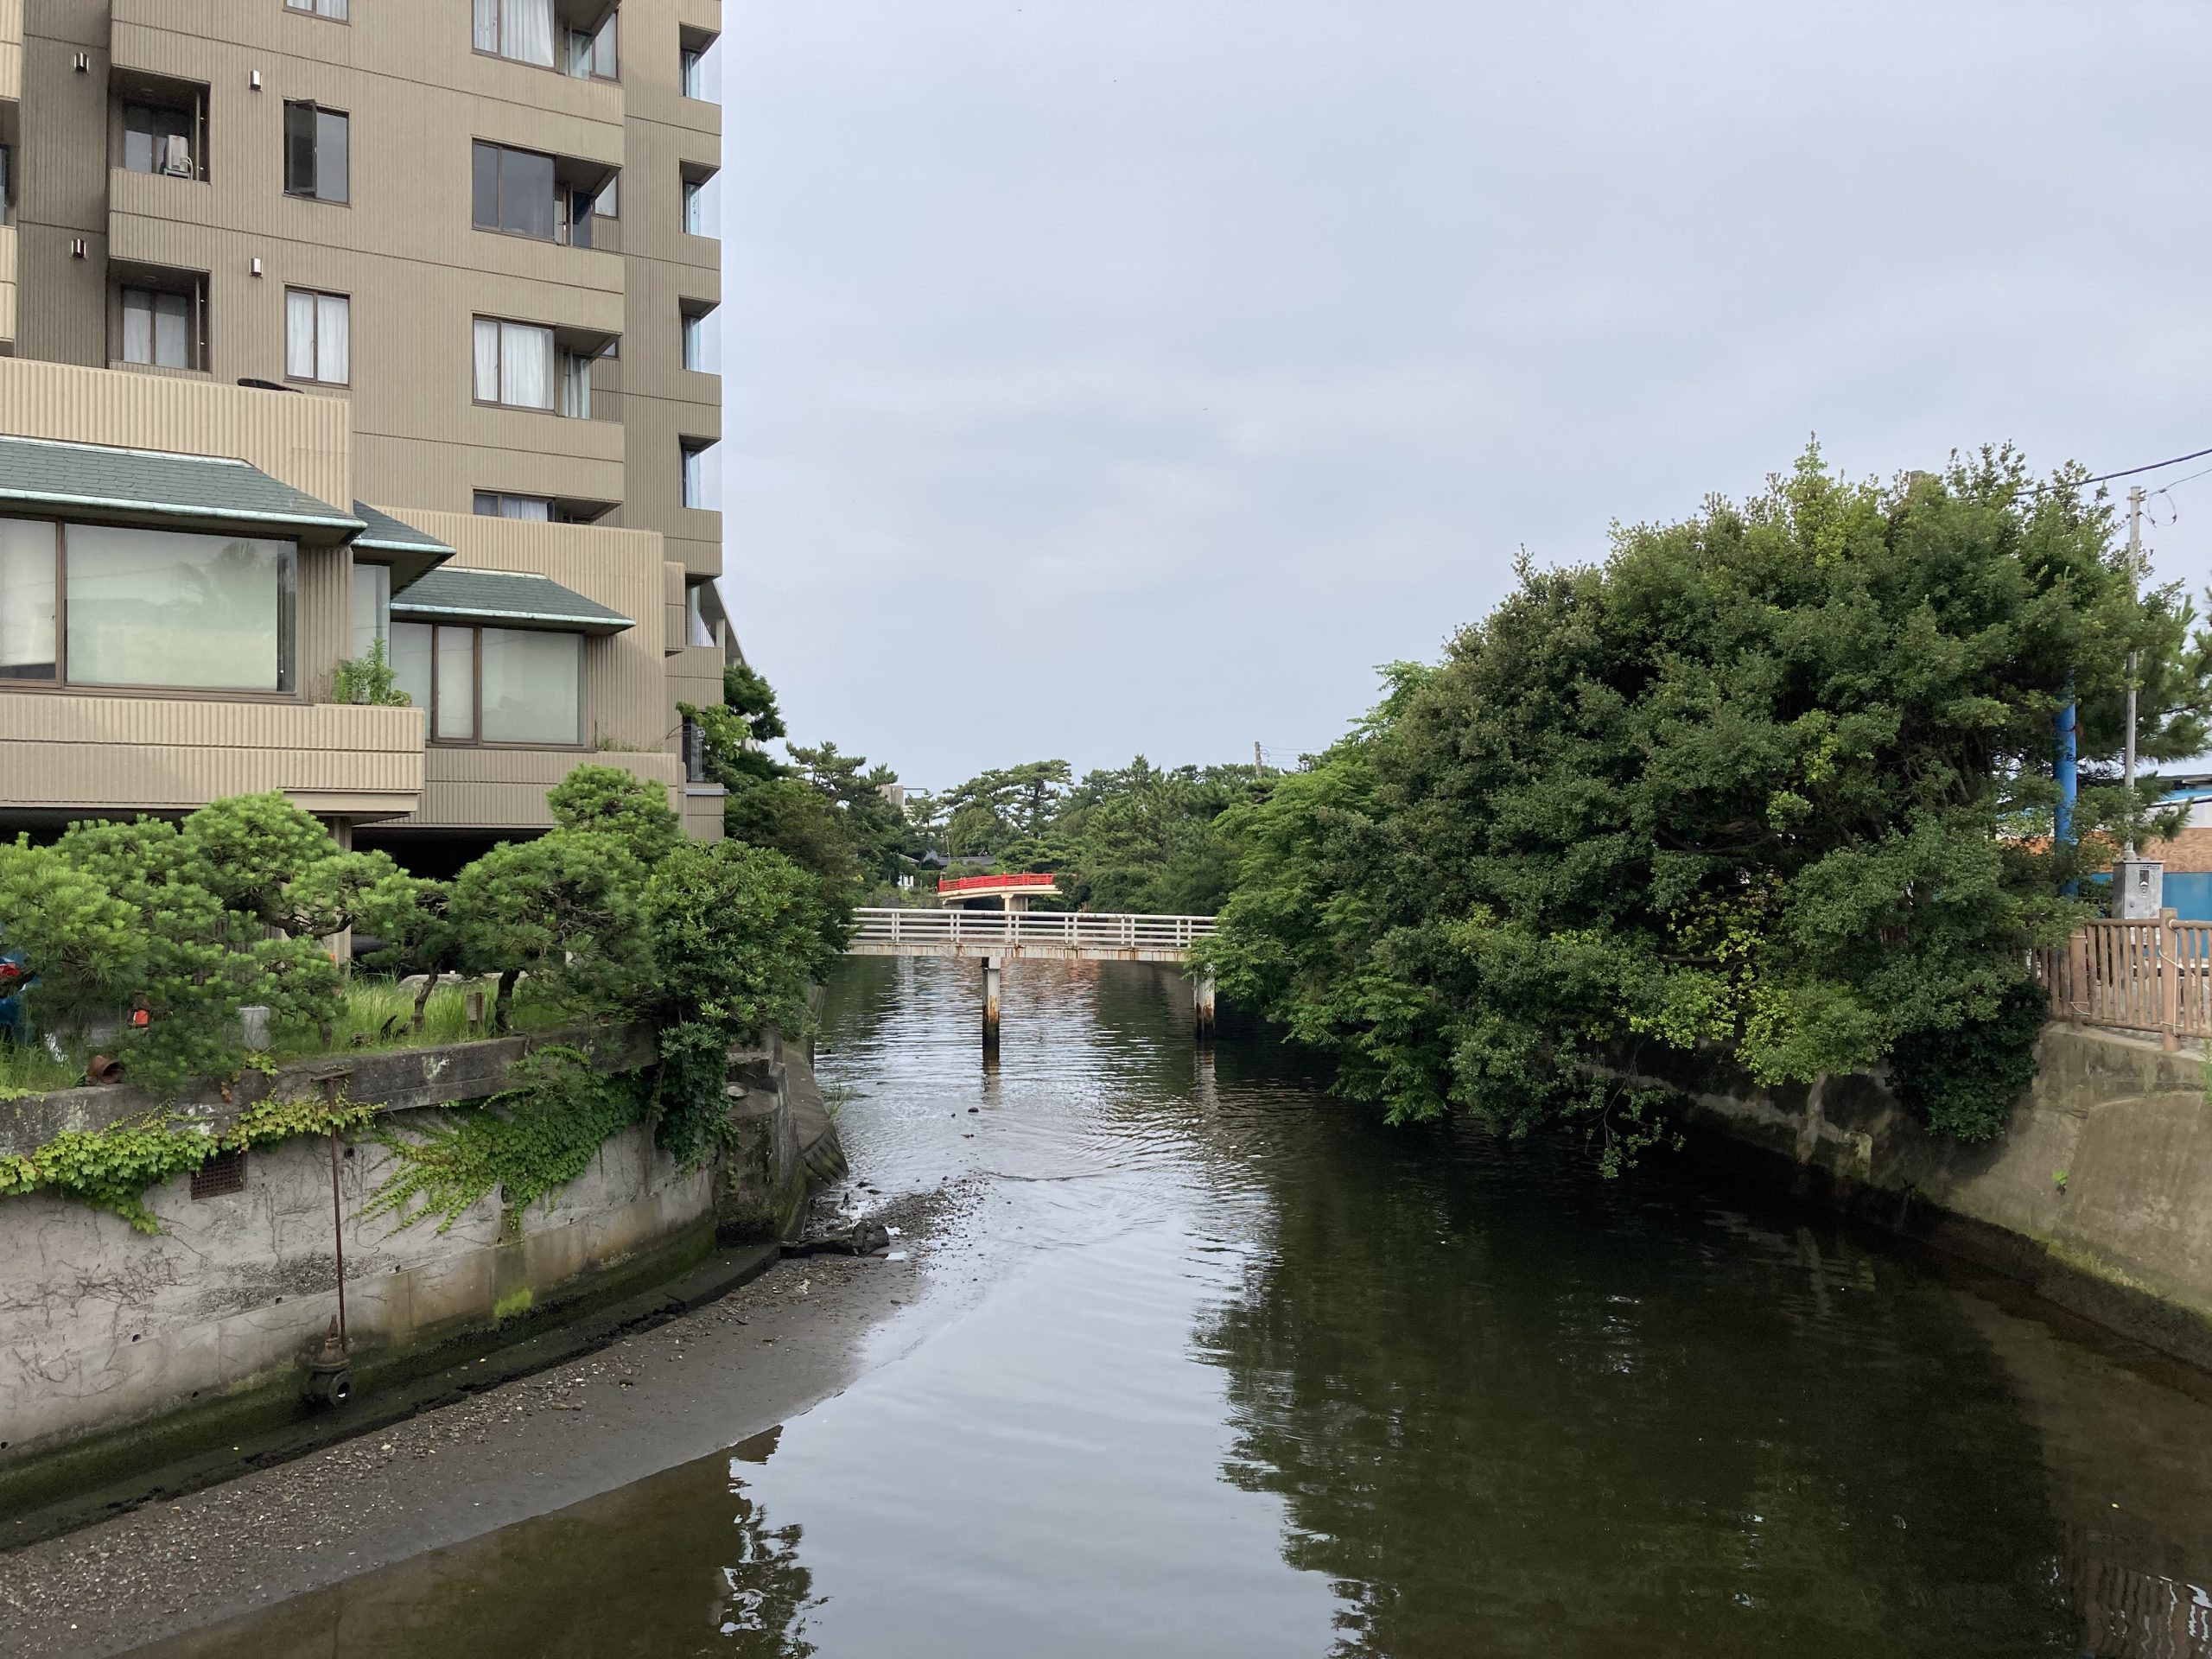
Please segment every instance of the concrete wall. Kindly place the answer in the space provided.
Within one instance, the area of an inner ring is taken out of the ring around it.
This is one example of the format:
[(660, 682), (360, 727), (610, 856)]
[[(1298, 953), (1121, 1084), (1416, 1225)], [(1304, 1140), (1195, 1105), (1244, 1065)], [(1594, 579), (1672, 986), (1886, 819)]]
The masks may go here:
[(1683, 1071), (1662, 1079), (1689, 1090), (1695, 1141), (1707, 1152), (1753, 1151), (1753, 1167), (1781, 1173), (1860, 1214), (2026, 1280), (2054, 1301), (2191, 1362), (2212, 1367), (2212, 1116), (2202, 1058), (2161, 1052), (2155, 1041), (2054, 1025), (2041, 1038), (2039, 1076), (2000, 1139), (1976, 1147), (1927, 1134), (1876, 1076), (1826, 1077), (1809, 1087), (1764, 1091), (1719, 1065)]
[[(78, 1202), (41, 1193), (0, 1198), (0, 1494), (38, 1479), (55, 1458), (120, 1457), (104, 1449), (118, 1440), (174, 1448), (175, 1426), (188, 1420), (223, 1434), (221, 1411), (298, 1413), (297, 1383), (336, 1312), (330, 1142), (299, 1138), (248, 1153), (244, 1191), (195, 1200), (186, 1176), (148, 1195), (163, 1232), (150, 1237)], [(366, 1135), (342, 1141), (337, 1179), (355, 1371), (372, 1380), (448, 1341), (584, 1299), (597, 1284), (673, 1276), (711, 1249), (720, 1222), (728, 1237), (766, 1238), (794, 1218), (805, 1187), (790, 1077), (779, 1047), (732, 1057), (737, 1148), (727, 1165), (681, 1172), (640, 1127), (609, 1140), (581, 1178), (523, 1212), (489, 1195), (441, 1233), (434, 1223), (362, 1219), (364, 1204), (390, 1173), (390, 1155)], [(409, 1104), (443, 1088), (465, 1098), (499, 1086), (520, 1039), (409, 1052), (388, 1068), (395, 1128), (421, 1129), (440, 1120), (437, 1109)], [(64, 1127), (98, 1128), (136, 1105), (128, 1090), (79, 1090), (10, 1105), (0, 1122), (0, 1150), (16, 1150)], [(354, 1099), (374, 1097), (382, 1056), (355, 1056)], [(208, 1101), (181, 1110), (219, 1119), (236, 1104)]]

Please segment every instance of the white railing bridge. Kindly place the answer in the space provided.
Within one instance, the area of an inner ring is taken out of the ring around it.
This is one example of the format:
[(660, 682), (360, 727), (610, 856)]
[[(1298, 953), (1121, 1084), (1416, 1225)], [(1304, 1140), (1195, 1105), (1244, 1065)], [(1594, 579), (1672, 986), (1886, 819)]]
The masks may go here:
[[(1025, 958), (1188, 963), (1193, 946), (1214, 933), (1215, 918), (1204, 916), (946, 909), (861, 908), (854, 912), (855, 930), (846, 952), (852, 955), (955, 957), (981, 961), (985, 968), (984, 1035), (987, 1045), (996, 1042), (1002, 969), (1010, 962)], [(1193, 1020), (1200, 1033), (1211, 1033), (1214, 1020), (1214, 990), (1211, 975), (1201, 972), (1193, 977)]]

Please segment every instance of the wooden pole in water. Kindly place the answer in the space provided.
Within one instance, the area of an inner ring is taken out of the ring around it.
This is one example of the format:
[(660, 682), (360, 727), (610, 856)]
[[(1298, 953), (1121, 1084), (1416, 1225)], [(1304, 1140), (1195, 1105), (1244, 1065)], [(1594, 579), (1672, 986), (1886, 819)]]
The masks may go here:
[(1202, 1039), (1211, 1039), (1214, 1033), (1216, 1021), (1216, 988), (1213, 976), (1210, 971), (1201, 973), (1194, 982), (1194, 1028), (1197, 1035)]
[(1001, 957), (988, 955), (983, 960), (984, 974), (983, 1039), (986, 1048), (995, 1048), (999, 1041), (1000, 1033), (1002, 972)]

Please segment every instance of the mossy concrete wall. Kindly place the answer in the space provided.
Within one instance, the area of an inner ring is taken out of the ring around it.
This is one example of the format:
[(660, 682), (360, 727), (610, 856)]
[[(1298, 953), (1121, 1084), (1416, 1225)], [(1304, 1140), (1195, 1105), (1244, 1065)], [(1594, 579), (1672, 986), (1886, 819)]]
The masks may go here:
[(2199, 1365), (2212, 1367), (2212, 1116), (2202, 1057), (2162, 1052), (2155, 1041), (2055, 1025), (2040, 1038), (2038, 1076), (1999, 1139), (1974, 1146), (1927, 1133), (1875, 1074), (1825, 1077), (1810, 1085), (1765, 1090), (1719, 1061), (1670, 1068), (1662, 1080), (1685, 1090), (1695, 1148), (1794, 1183), (1861, 1215), (2026, 1280), (2054, 1301)]
[[(115, 1217), (45, 1192), (0, 1198), (0, 1487), (27, 1465), (99, 1436), (158, 1431), (165, 1419), (209, 1420), (211, 1406), (232, 1400), (243, 1410), (296, 1409), (297, 1386), (337, 1311), (334, 1238), (343, 1242), (347, 1323), (354, 1368), (365, 1380), (405, 1369), (400, 1362), (517, 1319), (588, 1301), (603, 1283), (633, 1287), (640, 1270), (673, 1277), (711, 1249), (726, 1209), (742, 1209), (762, 1237), (795, 1217), (805, 1191), (787, 1066), (778, 1046), (732, 1054), (733, 1113), (741, 1114), (739, 1154), (725, 1164), (680, 1170), (641, 1126), (608, 1140), (583, 1175), (524, 1211), (490, 1194), (442, 1230), (430, 1220), (400, 1227), (361, 1212), (390, 1170), (391, 1154), (369, 1136), (340, 1140), (334, 1212), (331, 1142), (320, 1137), (291, 1140), (247, 1154), (243, 1191), (194, 1199), (190, 1177), (177, 1178), (147, 1195), (163, 1231), (149, 1237)], [(489, 1044), (413, 1054), (395, 1077), (474, 1078), (478, 1094), (497, 1091), (505, 1071), (480, 1064)], [(16, 1126), (62, 1117), (89, 1128), (109, 1104), (73, 1100), (20, 1112)], [(437, 1121), (437, 1109), (405, 1104), (379, 1121), (403, 1130)]]

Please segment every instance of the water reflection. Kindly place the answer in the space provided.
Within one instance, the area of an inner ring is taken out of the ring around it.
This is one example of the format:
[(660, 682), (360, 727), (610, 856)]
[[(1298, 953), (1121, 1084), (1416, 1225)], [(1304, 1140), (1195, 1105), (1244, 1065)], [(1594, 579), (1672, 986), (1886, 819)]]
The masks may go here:
[(172, 1659), (251, 1653), (257, 1659), (369, 1659), (369, 1656), (467, 1655), (480, 1659), (591, 1659), (599, 1656), (716, 1655), (717, 1659), (808, 1659), (818, 1650), (805, 1635), (809, 1612), (819, 1604), (812, 1576), (801, 1561), (802, 1528), (776, 1522), (748, 1491), (747, 1478), (774, 1447), (773, 1433), (737, 1447), (711, 1465), (679, 1468), (529, 1523), (513, 1526), (295, 1599), (273, 1609), (143, 1650)]
[(1217, 1656), (2072, 1655), (2211, 1657), (2212, 1407), (2121, 1350), (1752, 1192), (1720, 1192), (1664, 1164), (1618, 1184), (1460, 1126), (1392, 1130), (1322, 1096), (1303, 1063), (1249, 1030), (1193, 1048), (1185, 988), (1171, 974), (1025, 965), (1009, 974), (998, 1067), (980, 1069), (981, 978), (962, 963), (849, 962), (827, 999), (824, 1079), (855, 1090), (841, 1116), (855, 1168), (889, 1193), (964, 1177), (982, 1194), (974, 1236), (936, 1257), (936, 1321), (838, 1398), (720, 1458), (278, 1609), (183, 1651), (256, 1653)]

